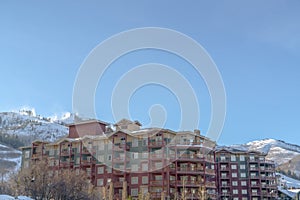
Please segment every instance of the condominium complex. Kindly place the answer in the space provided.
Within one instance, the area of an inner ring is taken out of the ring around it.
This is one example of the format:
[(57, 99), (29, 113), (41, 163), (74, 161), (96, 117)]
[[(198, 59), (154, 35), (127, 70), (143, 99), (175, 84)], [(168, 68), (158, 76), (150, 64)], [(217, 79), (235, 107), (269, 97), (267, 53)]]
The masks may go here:
[(121, 199), (123, 189), (127, 189), (127, 194), (136, 199), (140, 193), (149, 193), (152, 199), (162, 199), (162, 197), (168, 199), (174, 199), (178, 196), (188, 199), (218, 199), (216, 167), (215, 159), (214, 142), (201, 135), (199, 129), (192, 132), (176, 132), (171, 130), (165, 129), (152, 128), (142, 129), (140, 122), (123, 119), (113, 126), (101, 121), (95, 120), (84, 121), (74, 124), (69, 125), (69, 136), (53, 143), (38, 141), (33, 142), (31, 146), (22, 148), (23, 153), (22, 168), (28, 168), (33, 162), (46, 159), (49, 166), (49, 174), (54, 176), (59, 174), (59, 171), (64, 169), (69, 170), (71, 169), (76, 171), (85, 170), (92, 184), (98, 187), (105, 187), (111, 184), (114, 189), (114, 199)]
[(218, 187), (220, 196), (221, 199), (246, 200), (261, 200), (276, 199), (277, 195), (277, 190), (275, 170), (275, 166), (274, 162), (266, 159), (266, 155), (260, 152), (244, 150), (226, 147), (220, 147), (216, 149), (216, 155)]

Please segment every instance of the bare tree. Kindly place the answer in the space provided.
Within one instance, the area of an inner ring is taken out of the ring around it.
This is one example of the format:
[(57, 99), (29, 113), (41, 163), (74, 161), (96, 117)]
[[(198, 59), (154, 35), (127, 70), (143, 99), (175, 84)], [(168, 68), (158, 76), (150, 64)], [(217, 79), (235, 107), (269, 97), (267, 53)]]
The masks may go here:
[(71, 200), (90, 199), (89, 190), (90, 183), (87, 181), (88, 179), (85, 172), (81, 171), (78, 175), (75, 171), (69, 170), (62, 170), (54, 172), (49, 169), (46, 161), (39, 161), (30, 168), (21, 170), (18, 175), (11, 178), (12, 186), (15, 195), (24, 195), (29, 196), (37, 200), (46, 199), (67, 200)]
[(127, 191), (127, 181), (123, 181), (122, 195), (122, 200), (126, 200), (127, 198), (127, 194), (128, 196)]

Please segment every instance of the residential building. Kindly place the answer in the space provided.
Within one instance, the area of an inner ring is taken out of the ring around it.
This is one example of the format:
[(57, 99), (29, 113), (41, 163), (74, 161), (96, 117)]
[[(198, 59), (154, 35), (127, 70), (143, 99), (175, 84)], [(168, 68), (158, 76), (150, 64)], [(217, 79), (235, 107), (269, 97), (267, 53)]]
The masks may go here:
[(47, 160), (49, 167), (49, 175), (53, 176), (58, 175), (60, 170), (74, 170), (76, 171), (85, 170), (92, 184), (98, 187), (107, 187), (111, 181), (114, 188), (114, 199), (121, 199), (122, 191), (126, 184), (127, 194), (136, 199), (140, 193), (150, 193), (152, 199), (161, 199), (162, 194), (168, 199), (174, 199), (176, 195), (180, 196), (184, 195), (186, 199), (201, 199), (205, 194), (206, 198), (217, 199), (217, 188), (215, 155), (214, 148), (216, 143), (201, 135), (199, 130), (192, 131), (176, 132), (171, 130), (165, 129), (152, 128), (142, 129), (140, 122), (123, 119), (112, 127), (108, 124), (104, 122), (96, 120), (91, 120), (69, 125), (69, 136), (53, 143), (37, 141), (33, 142), (31, 146), (22, 148), (23, 154), (22, 168), (28, 168), (32, 163), (43, 159)]
[(218, 184), (218, 191), (220, 199), (247, 200), (264, 200), (273, 199), (277, 198), (277, 188), (275, 170), (275, 166), (274, 162), (266, 159), (266, 154), (261, 153), (261, 152), (238, 149), (227, 147), (220, 147), (216, 149), (217, 176)]

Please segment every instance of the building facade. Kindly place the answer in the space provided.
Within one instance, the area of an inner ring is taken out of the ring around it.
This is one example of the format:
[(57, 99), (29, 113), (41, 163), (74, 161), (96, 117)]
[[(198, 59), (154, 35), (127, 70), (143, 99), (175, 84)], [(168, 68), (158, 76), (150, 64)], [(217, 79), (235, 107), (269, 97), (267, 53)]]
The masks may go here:
[(266, 155), (260, 152), (243, 150), (226, 147), (221, 147), (216, 150), (217, 173), (218, 185), (218, 192), (221, 199), (246, 200), (260, 200), (277, 199), (277, 188), (275, 170), (275, 166), (274, 162), (266, 159)]
[(144, 194), (149, 193), (152, 199), (161, 199), (163, 195), (167, 199), (174, 199), (178, 196), (188, 199), (217, 199), (217, 182), (215, 156), (214, 148), (216, 144), (200, 134), (200, 131), (196, 130), (193, 132), (176, 132), (166, 129), (159, 129), (155, 128), (141, 129), (141, 125), (138, 121), (133, 122), (128, 120), (123, 119), (111, 128), (107, 123), (100, 121), (92, 120), (69, 125), (69, 136), (56, 142), (50, 143), (38, 141), (33, 142), (31, 146), (22, 148), (23, 153), (22, 168), (28, 168), (32, 163), (43, 159), (48, 161), (49, 169), (49, 174), (54, 176), (59, 174), (59, 170), (74, 170), (76, 171), (85, 170), (92, 184), (98, 187), (106, 187), (111, 184), (114, 188), (114, 199), (121, 199), (123, 189), (125, 188), (127, 194), (136, 199), (140, 193)]

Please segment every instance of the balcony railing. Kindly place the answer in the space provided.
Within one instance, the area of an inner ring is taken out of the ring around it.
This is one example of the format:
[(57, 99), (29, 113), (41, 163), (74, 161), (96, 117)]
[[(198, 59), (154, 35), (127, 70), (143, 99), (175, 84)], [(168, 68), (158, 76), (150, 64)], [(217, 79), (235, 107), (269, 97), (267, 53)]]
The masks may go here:
[(153, 180), (155, 181), (150, 181), (150, 185), (153, 186), (160, 186), (168, 184), (167, 183), (167, 181), (163, 180)]
[(203, 186), (204, 183), (200, 181), (187, 180), (183, 181), (185, 180), (174, 180), (170, 181), (170, 184), (174, 186), (176, 185), (180, 187), (184, 187), (182, 186), (189, 187), (198, 187)]
[(175, 167), (171, 167), (170, 170), (173, 171), (177, 170), (178, 171), (176, 172), (183, 173), (197, 173), (204, 172), (204, 168), (202, 167), (177, 167), (177, 169)]
[(147, 145), (150, 147), (161, 147), (165, 145), (165, 142), (163, 141), (149, 141), (151, 142)]

